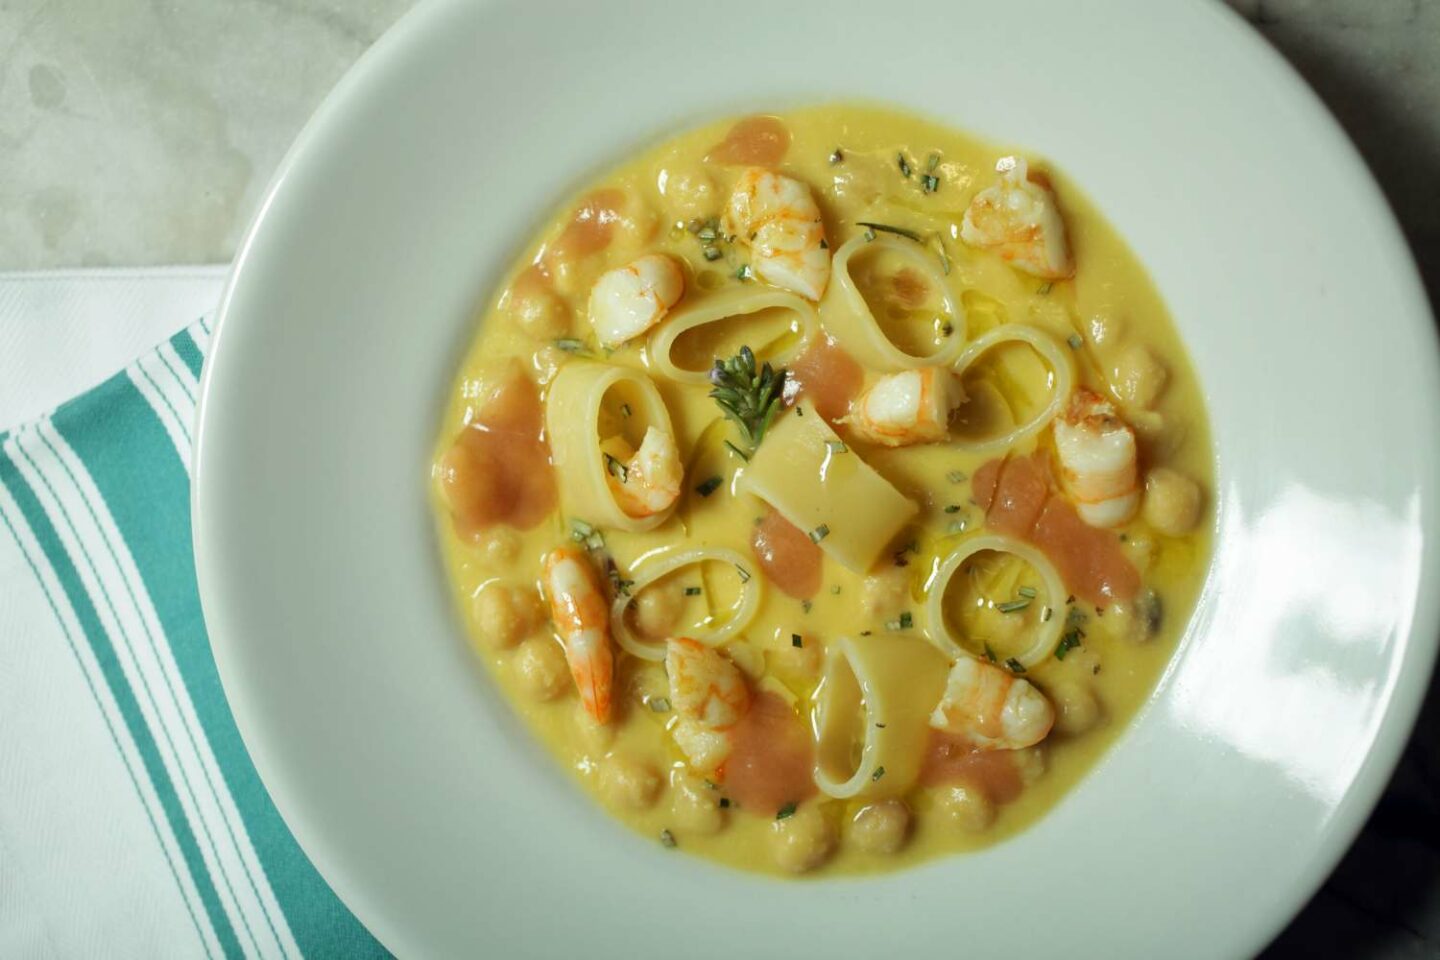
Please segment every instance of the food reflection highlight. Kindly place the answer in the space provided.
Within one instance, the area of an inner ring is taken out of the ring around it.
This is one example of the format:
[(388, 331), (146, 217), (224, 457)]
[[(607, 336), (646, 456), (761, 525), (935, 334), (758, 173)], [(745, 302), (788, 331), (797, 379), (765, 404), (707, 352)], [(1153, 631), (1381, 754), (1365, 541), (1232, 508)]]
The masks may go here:
[(1162, 303), (1132, 255), (1075, 186), (1046, 164), (904, 115), (838, 105), (699, 128), (641, 154), (564, 204), (481, 312), (478, 335), (440, 429), (433, 472), (442, 546), (475, 650), (543, 744), (605, 807), (657, 847), (785, 874), (892, 869), (999, 841), (1038, 819), (1091, 767), (1150, 692), (1184, 628), (1209, 559), (1212, 455), (1198, 388)]

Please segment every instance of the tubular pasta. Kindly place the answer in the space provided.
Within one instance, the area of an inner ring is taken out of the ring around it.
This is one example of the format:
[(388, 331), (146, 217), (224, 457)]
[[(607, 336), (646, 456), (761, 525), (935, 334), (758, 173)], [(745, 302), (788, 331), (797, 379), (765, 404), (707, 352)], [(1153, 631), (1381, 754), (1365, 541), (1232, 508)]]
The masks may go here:
[(639, 658), (661, 662), (665, 657), (664, 643), (649, 643), (638, 636), (630, 627), (625, 616), (627, 608), (645, 588), (677, 570), (711, 561), (730, 564), (742, 571), (740, 604), (720, 625), (688, 628), (683, 635), (709, 646), (717, 646), (735, 637), (747, 626), (759, 609), (762, 579), (748, 560), (732, 550), (715, 546), (680, 550), (647, 559), (631, 571), (633, 582), (628, 595), (622, 594), (616, 597), (611, 612), (612, 634), (622, 649)]
[(1027, 669), (1045, 660), (1053, 653), (1064, 625), (1064, 618), (1061, 614), (1066, 589), (1055, 566), (1035, 547), (1009, 537), (996, 534), (982, 534), (963, 541), (956, 549), (946, 556), (929, 583), (926, 604), (927, 631), (932, 643), (952, 660), (964, 656), (973, 657), (952, 634), (944, 616), (944, 597), (950, 581), (968, 559), (981, 552), (988, 551), (1011, 554), (1028, 563), (1041, 578), (1045, 592), (1045, 602), (1053, 609), (1050, 618), (1039, 623), (1029, 647), (1013, 658)]
[(546, 403), (546, 429), (564, 508), (570, 515), (596, 525), (634, 532), (651, 530), (668, 518), (674, 507), (653, 515), (638, 518), (628, 515), (617, 502), (606, 479), (607, 473), (598, 433), (603, 399), (610, 388), (625, 381), (636, 388), (639, 409), (633, 411), (641, 427), (654, 426), (674, 436), (668, 409), (653, 382), (644, 373), (628, 368), (587, 361), (574, 361), (563, 366), (550, 387)]
[(787, 521), (809, 534), (823, 550), (847, 568), (862, 575), (919, 508), (851, 450), (812, 408), (802, 415), (799, 408), (781, 417), (769, 430), (755, 455), (740, 476), (739, 488), (751, 492), (777, 510)]
[(960, 377), (985, 353), (1002, 343), (1021, 342), (1029, 346), (1050, 365), (1054, 378), (1050, 402), (1031, 420), (998, 437), (983, 440), (971, 441), (952, 437), (950, 443), (955, 448), (977, 454), (1005, 450), (1043, 430), (1057, 415), (1073, 389), (1074, 374), (1070, 356), (1052, 336), (1035, 327), (1020, 323), (1009, 323), (991, 329), (968, 345), (953, 363), (953, 368)]
[[(820, 306), (826, 331), (867, 366), (885, 373), (934, 365), (949, 365), (957, 359), (965, 345), (966, 323), (964, 310), (950, 291), (939, 265), (930, 251), (915, 242), (884, 234), (877, 234), (868, 242), (862, 234), (846, 242), (833, 254), (832, 279)], [(934, 354), (914, 356), (899, 349), (880, 327), (871, 309), (850, 273), (850, 259), (861, 250), (885, 250), (902, 257), (922, 273), (941, 294), (954, 328)]]
[(742, 284), (698, 299), (672, 311), (652, 333), (648, 342), (648, 350), (651, 362), (660, 374), (676, 382), (701, 384), (708, 381), (708, 370), (692, 370), (680, 367), (674, 361), (672, 355), (676, 341), (685, 333), (695, 328), (737, 317), (751, 315), (769, 309), (785, 309), (795, 314), (800, 330), (800, 341), (794, 349), (768, 359), (773, 363), (784, 364), (801, 352), (820, 329), (814, 307), (801, 297), (781, 290), (770, 289), (753, 284)]
[[(842, 798), (902, 795), (914, 785), (925, 757), (930, 713), (944, 692), (949, 662), (936, 649), (919, 638), (898, 634), (862, 637), (841, 637), (829, 645), (813, 718), (817, 748), (814, 775), (817, 786), (829, 797)], [(854, 719), (859, 715), (862, 745), (859, 761), (852, 769)]]

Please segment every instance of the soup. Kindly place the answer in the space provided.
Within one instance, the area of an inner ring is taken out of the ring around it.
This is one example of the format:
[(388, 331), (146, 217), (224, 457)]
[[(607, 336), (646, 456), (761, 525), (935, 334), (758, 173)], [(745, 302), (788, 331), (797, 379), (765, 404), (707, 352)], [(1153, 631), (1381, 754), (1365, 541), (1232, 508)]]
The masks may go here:
[(440, 428), (432, 471), (440, 542), (473, 650), (535, 736), (524, 748), (548, 751), (605, 808), (660, 849), (766, 872), (809, 875), (888, 870), (994, 843), (1037, 821), (1087, 772), (1149, 695), (1183, 631), (1208, 564), (1212, 457), (1200, 392), (1164, 305), (1132, 253), (1063, 173), (1038, 160), (909, 116), (873, 108), (830, 106), (704, 125), (640, 153), (559, 206), (483, 309)]

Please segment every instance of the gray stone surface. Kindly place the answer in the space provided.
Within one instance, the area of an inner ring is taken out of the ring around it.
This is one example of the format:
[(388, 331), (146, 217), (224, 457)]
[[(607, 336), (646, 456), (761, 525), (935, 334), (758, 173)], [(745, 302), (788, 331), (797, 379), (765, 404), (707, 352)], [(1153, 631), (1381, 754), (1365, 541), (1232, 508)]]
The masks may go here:
[[(404, 0), (0, 0), (0, 269), (217, 262), (229, 259), (268, 178), (306, 117), (351, 62), (411, 4)], [(1228, 0), (1296, 66), (1340, 119), (1376, 173), (1410, 238), (1434, 302), (1440, 293), (1440, 0)], [(1362, 836), (1322, 891), (1266, 954), (1270, 957), (1440, 957), (1440, 708), (1433, 693), (1400, 769)]]

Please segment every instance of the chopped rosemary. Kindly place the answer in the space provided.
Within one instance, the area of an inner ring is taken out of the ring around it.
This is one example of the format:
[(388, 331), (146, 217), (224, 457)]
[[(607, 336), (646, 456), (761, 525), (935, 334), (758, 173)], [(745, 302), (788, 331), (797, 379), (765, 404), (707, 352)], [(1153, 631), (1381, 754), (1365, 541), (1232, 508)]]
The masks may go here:
[(872, 774), (872, 781), (879, 781), (885, 774), (885, 766), (879, 765)]
[(941, 335), (944, 337), (952, 336), (955, 331), (954, 325), (947, 321), (947, 322), (942, 323), (941, 330)]
[(619, 460), (607, 452), (604, 456), (605, 463), (608, 471), (611, 475), (616, 477), (622, 484), (628, 482), (628, 468)]
[(718, 238), (718, 224), (715, 220), (705, 221), (705, 223), (696, 233), (698, 238), (705, 241), (712, 241)]
[(724, 445), (733, 453), (745, 461), (749, 462), (750, 456), (730, 441), (725, 439)]
[(1067, 343), (1072, 349), (1079, 350), (1083, 345), (1083, 338), (1077, 333), (1072, 333), (1067, 339)]
[(876, 232), (872, 227), (867, 227), (863, 235), (866, 242), (873, 241), (876, 237)]
[(620, 408), (622, 415), (627, 418), (631, 416), (633, 411), (628, 403), (623, 403)]
[(794, 815), (797, 809), (797, 803), (792, 801), (787, 803), (778, 810), (776, 814), (776, 820), (784, 820)]
[(802, 611), (807, 614), (812, 611), (813, 605), (812, 600), (805, 599), (801, 601)]
[(1061, 638), (1053, 654), (1057, 660), (1064, 660), (1069, 651), (1081, 645), (1081, 641), (1082, 633), (1077, 628), (1064, 634)]
[(867, 629), (860, 631), (860, 636), (871, 636), (873, 631)]
[(844, 442), (840, 440), (826, 440), (825, 444), (832, 454), (838, 454), (847, 452), (848, 448)]
[(867, 221), (859, 221), (856, 225), (868, 228), (869, 230), (885, 232), (901, 236), (917, 242), (923, 241), (920, 235), (908, 229), (880, 223)]
[(954, 514), (960, 512), (961, 506), (957, 504), (950, 504), (944, 507), (944, 513), (949, 514)]
[(1041, 614), (1041, 622), (1048, 622), (1051, 618), (1053, 614), (1053, 610), (1049, 605), (1043, 607)]
[(669, 700), (664, 697), (653, 697), (649, 699), (648, 705), (653, 712), (661, 713), (670, 711), (672, 706)]
[(818, 526), (809, 532), (809, 537), (814, 543), (818, 544), (828, 536), (830, 532), (828, 525), (823, 523)]
[(884, 729), (887, 725), (883, 722), (878, 722), (875, 723), (875, 727), (879, 729)]
[(577, 542), (583, 542), (587, 537), (592, 536), (595, 532), (595, 528), (581, 519), (571, 519), (571, 538)]
[[(717, 359), (709, 375), (712, 387), (709, 394), (729, 420), (735, 423), (751, 453), (761, 443), (768, 428), (780, 409), (786, 374), (784, 367), (776, 370), (767, 362), (758, 367), (753, 351), (747, 346), (742, 346), (738, 354), (725, 360)], [(748, 461), (748, 456), (727, 441), (727, 445)]]
[(702, 247), (702, 253), (706, 261), (711, 262), (721, 259), (723, 255), (719, 248), (711, 244), (707, 244)]
[(967, 475), (963, 472), (958, 470), (952, 470), (947, 473), (946, 477), (948, 481), (954, 484), (958, 484), (963, 482), (967, 479)]
[(1017, 591), (1019, 596), (1032, 599), (1037, 596), (1037, 592), (1034, 587), (1022, 586)]
[(791, 638), (792, 647), (799, 648), (803, 648), (803, 639), (801, 635), (792, 633)]
[(737, 270), (735, 274), (735, 278), (743, 282), (748, 281), (752, 278), (753, 272), (748, 264), (742, 264)]
[(587, 548), (593, 551), (597, 551), (604, 548), (605, 542), (602, 534), (598, 531), (591, 534), (585, 538), (584, 542)]
[(1047, 281), (1047, 282), (1038, 287), (1036, 291), (1037, 295), (1044, 296), (1048, 295), (1053, 290), (1053, 283)]
[(1012, 673), (1019, 674), (1025, 673), (1025, 667), (1015, 658), (1011, 657), (1005, 661), (1005, 665)]
[(898, 167), (903, 176), (909, 178), (912, 174), (912, 169), (907, 159), (902, 152), (897, 155), (897, 161)]
[(727, 797), (721, 797), (718, 802), (718, 806), (723, 809), (731, 807), (731, 800)]
[(997, 659), (995, 654), (988, 641), (983, 643), (983, 650), (988, 662), (995, 663)]
[(677, 842), (672, 832), (667, 829), (663, 829), (660, 834), (659, 838), (662, 845), (667, 848), (676, 848)]
[(926, 167), (927, 172), (933, 172), (939, 164), (941, 158), (939, 152), (933, 152), (928, 156)]
[(837, 164), (843, 162), (844, 158), (844, 154), (841, 148), (837, 147), (829, 156), (829, 162), (832, 164)]
[(1019, 599), (1008, 601), (997, 604), (996, 609), (1001, 613), (1010, 613), (1023, 611), (1030, 606), (1032, 601), (1029, 599)]
[(832, 595), (839, 595), (842, 591), (841, 585), (832, 586), (831, 591), (830, 591)]
[(741, 582), (746, 583), (750, 581), (752, 577), (749, 571), (736, 563), (735, 567)]
[(710, 477), (699, 484), (695, 487), (695, 491), (702, 497), (708, 497), (716, 491), (723, 483), (723, 478), (717, 475)]
[(938, 190), (940, 183), (939, 178), (928, 173), (921, 176), (921, 183), (923, 192), (928, 193), (934, 193)]
[(702, 594), (703, 592), (702, 588), (698, 586), (688, 586), (684, 588), (684, 596), (697, 596)]
[(584, 344), (582, 340), (574, 338), (562, 338), (555, 341), (555, 346), (559, 349), (566, 352), (578, 352), (584, 349)]
[(908, 611), (903, 611), (896, 620), (889, 621), (885, 624), (886, 629), (894, 631), (904, 629), (910, 629), (913, 625), (913, 615)]

